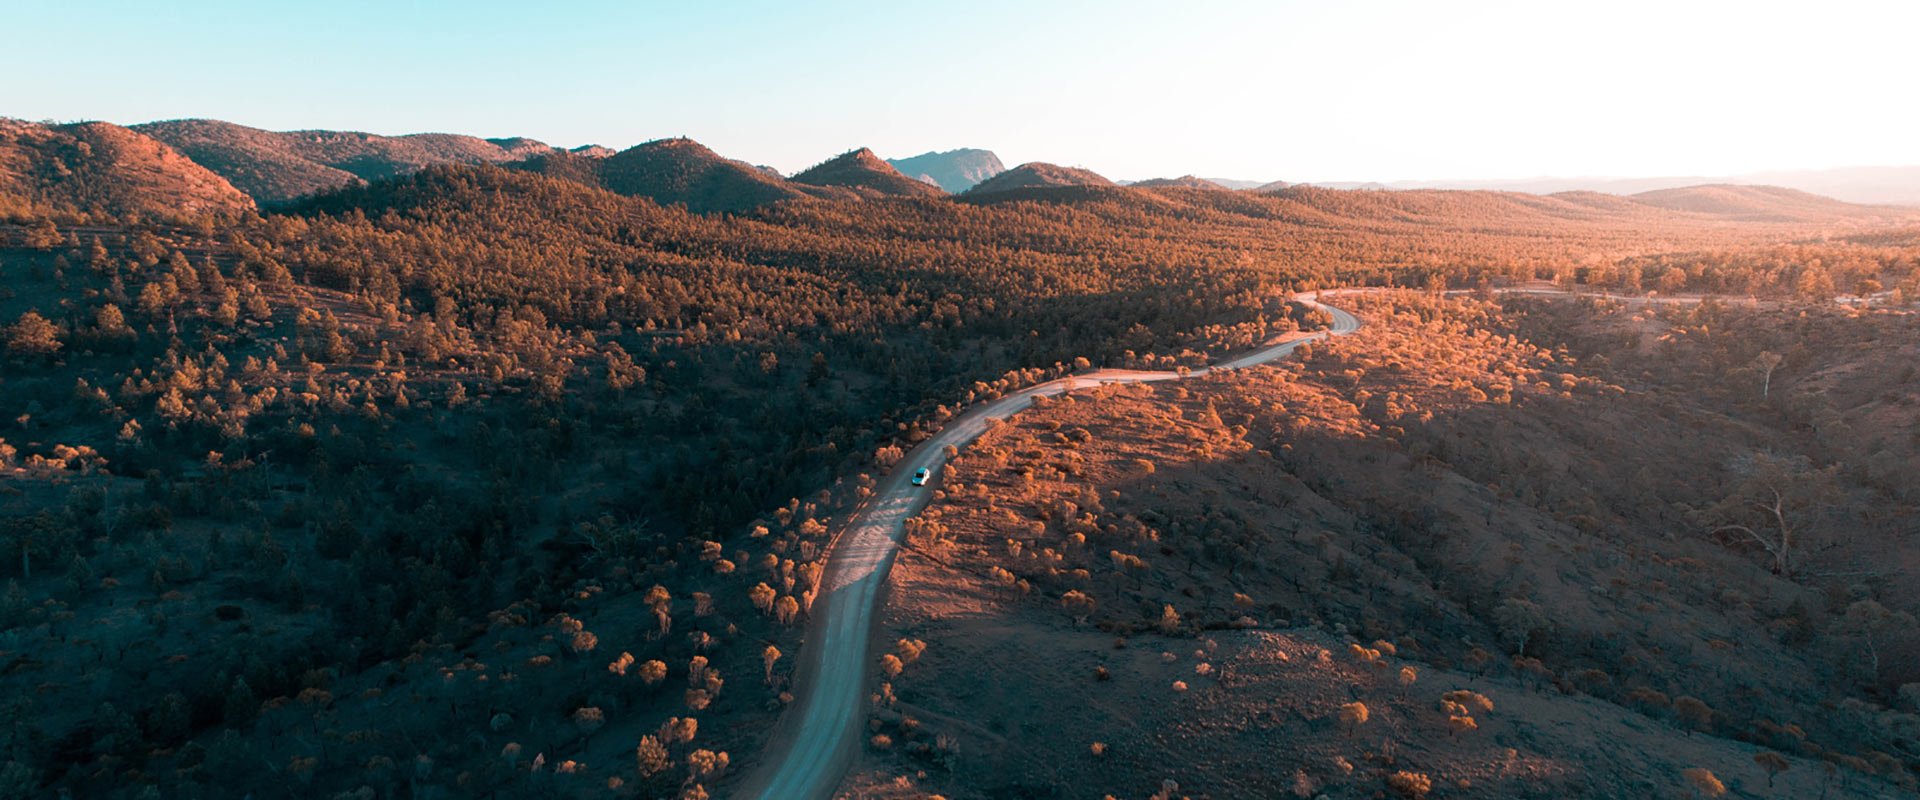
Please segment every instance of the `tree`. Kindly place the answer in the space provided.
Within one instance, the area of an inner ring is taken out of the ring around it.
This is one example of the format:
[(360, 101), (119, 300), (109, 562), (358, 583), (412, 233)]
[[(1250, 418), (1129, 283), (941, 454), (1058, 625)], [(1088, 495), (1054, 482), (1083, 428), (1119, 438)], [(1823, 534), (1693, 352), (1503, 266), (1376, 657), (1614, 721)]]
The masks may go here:
[(1773, 787), (1775, 778), (1778, 774), (1787, 770), (1791, 767), (1791, 762), (1781, 754), (1769, 751), (1762, 751), (1754, 755), (1753, 760), (1767, 773), (1769, 789)]
[(593, 733), (597, 731), (604, 725), (605, 719), (602, 709), (595, 707), (582, 707), (575, 710), (571, 716), (572, 721), (577, 729), (581, 734), (584, 742), (588, 740)]
[(641, 736), (636, 752), (637, 769), (643, 778), (649, 778), (670, 768), (672, 764), (668, 751), (659, 738), (652, 735)]
[(1526, 657), (1528, 642), (1537, 634), (1551, 630), (1552, 620), (1537, 604), (1521, 598), (1510, 598), (1505, 600), (1495, 609), (1494, 616), (1495, 625), (1502, 638), (1515, 648), (1521, 657)]
[(1751, 364), (1751, 368), (1762, 375), (1763, 381), (1763, 400), (1769, 397), (1770, 391), (1771, 376), (1783, 361), (1783, 356), (1770, 351), (1762, 351)]
[(27, 226), (25, 233), (25, 246), (31, 248), (39, 250), (50, 250), (60, 244), (62, 239), (54, 222), (50, 219), (42, 218)]
[(1362, 702), (1358, 701), (1340, 705), (1338, 716), (1341, 725), (1351, 732), (1356, 731), (1370, 719), (1370, 709)]
[(0, 524), (0, 528), (5, 530), (13, 547), (18, 549), (22, 580), (32, 580), (32, 561), (35, 556), (58, 557), (72, 546), (73, 527), (49, 512), (43, 512), (29, 516), (17, 516)]
[(1881, 678), (1881, 645), (1887, 636), (1899, 632), (1913, 630), (1918, 623), (1912, 614), (1902, 611), (1891, 610), (1874, 600), (1859, 600), (1850, 604), (1839, 622), (1839, 628), (1843, 634), (1860, 640), (1866, 652), (1870, 679), (1877, 683)]
[(730, 759), (727, 753), (723, 751), (717, 752), (698, 748), (687, 755), (690, 777), (693, 782), (699, 783), (719, 777), (728, 767)]
[(224, 716), (228, 725), (237, 727), (242, 726), (252, 721), (259, 709), (259, 703), (251, 689), (244, 679), (236, 678), (229, 690), (224, 701)]
[(650, 687), (658, 684), (666, 678), (668, 669), (664, 661), (654, 659), (642, 663), (639, 669), (639, 674), (645, 684)]
[(753, 605), (763, 613), (771, 613), (779, 593), (765, 582), (761, 582), (748, 591)]
[(773, 682), (772, 672), (775, 665), (782, 656), (781, 651), (775, 646), (770, 644), (763, 650), (762, 657), (765, 668), (765, 680), (770, 686)]
[(1739, 479), (1729, 497), (1705, 511), (1705, 517), (1712, 522), (1711, 535), (1737, 534), (1737, 539), (1758, 545), (1770, 555), (1772, 573), (1792, 576), (1811, 523), (1823, 513), (1838, 492), (1837, 465), (1818, 469), (1804, 456), (1783, 457), (1765, 453), (1756, 453), (1737, 459), (1731, 467)]
[(648, 592), (645, 597), (645, 601), (655, 615), (658, 625), (658, 635), (664, 635), (670, 632), (672, 623), (671, 608), (671, 594), (664, 586), (656, 584)]
[(36, 311), (30, 310), (21, 315), (8, 331), (7, 346), (10, 352), (21, 357), (50, 357), (61, 348), (59, 328)]
[(1078, 590), (1070, 590), (1063, 595), (1062, 600), (1063, 607), (1072, 615), (1077, 625), (1084, 625), (1095, 607), (1095, 602), (1090, 596)]

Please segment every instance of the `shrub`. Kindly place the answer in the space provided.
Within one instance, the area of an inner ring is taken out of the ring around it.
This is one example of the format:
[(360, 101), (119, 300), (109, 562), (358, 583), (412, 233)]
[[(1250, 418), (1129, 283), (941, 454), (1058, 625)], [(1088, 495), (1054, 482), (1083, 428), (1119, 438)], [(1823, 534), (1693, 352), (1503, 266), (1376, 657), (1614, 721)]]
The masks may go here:
[(1490, 699), (1480, 693), (1469, 690), (1454, 690), (1443, 694), (1443, 702), (1455, 703), (1469, 710), (1476, 710), (1486, 713), (1494, 711), (1494, 705)]
[(1180, 629), (1181, 617), (1171, 605), (1163, 605), (1163, 609), (1157, 625), (1163, 634), (1172, 635)]
[(1673, 709), (1683, 722), (1687, 724), (1690, 732), (1694, 730), (1706, 730), (1712, 721), (1714, 713), (1712, 709), (1701, 700), (1688, 696), (1674, 698)]
[(1396, 794), (1409, 800), (1422, 800), (1432, 789), (1432, 779), (1423, 773), (1407, 771), (1398, 771), (1388, 776), (1386, 781), (1389, 788)]
[(1703, 768), (1695, 767), (1686, 769), (1682, 773), (1683, 778), (1693, 789), (1698, 797), (1716, 798), (1726, 794), (1726, 787), (1712, 772)]
[(608, 665), (608, 670), (615, 675), (624, 677), (635, 662), (635, 660), (631, 653), (627, 652), (622, 652), (617, 659)]

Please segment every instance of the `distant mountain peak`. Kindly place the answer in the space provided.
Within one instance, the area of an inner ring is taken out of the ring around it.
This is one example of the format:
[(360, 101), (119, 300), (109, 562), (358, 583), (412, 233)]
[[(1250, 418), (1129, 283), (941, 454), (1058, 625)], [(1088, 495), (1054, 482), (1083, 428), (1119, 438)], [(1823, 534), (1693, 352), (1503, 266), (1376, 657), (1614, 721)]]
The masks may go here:
[(930, 152), (908, 158), (888, 160), (889, 164), (902, 173), (924, 183), (932, 183), (951, 193), (961, 193), (986, 180), (1007, 170), (996, 154), (989, 150), (968, 148), (963, 148), (940, 152)]

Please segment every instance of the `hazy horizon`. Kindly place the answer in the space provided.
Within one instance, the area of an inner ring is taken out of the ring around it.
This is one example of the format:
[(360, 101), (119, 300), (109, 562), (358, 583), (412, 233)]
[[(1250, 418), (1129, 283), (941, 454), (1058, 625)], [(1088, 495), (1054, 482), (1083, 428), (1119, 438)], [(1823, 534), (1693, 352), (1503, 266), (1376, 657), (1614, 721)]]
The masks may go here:
[[(386, 134), (441, 132), (620, 147), (684, 134), (728, 156), (793, 172), (860, 145), (893, 159), (969, 146), (993, 150), (1009, 164), (1046, 160), (1128, 180), (1181, 175), (1302, 182), (1431, 182), (1648, 178), (1920, 164), (1919, 111), (1885, 97), (1874, 77), (1904, 70), (1901, 36), (1920, 22), (1920, 9), (1861, 2), (1831, 4), (1814, 15), (1787, 3), (1698, 3), (1677, 10), (1646, 2), (1541, 7), (1517, 2), (1426, 4), (1397, 0), (1326, 8), (1304, 3), (1216, 2), (1171, 15), (1128, 4), (1061, 3), (1035, 9), (999, 1), (926, 9), (843, 1), (824, 11), (753, 2), (723, 11), (584, 3), (531, 18), (502, 4), (428, 4), (399, 9), (355, 1), (315, 11), (216, 1), (172, 9), (104, 2), (88, 15), (61, 4), (33, 1), (15, 12), (22, 29), (40, 31), (0, 57), (0, 67), (37, 78), (0, 95), (0, 114), (29, 119), (99, 119), (122, 124), (203, 116), (271, 130), (334, 129)], [(86, 43), (87, 59), (72, 58), (74, 42)]]

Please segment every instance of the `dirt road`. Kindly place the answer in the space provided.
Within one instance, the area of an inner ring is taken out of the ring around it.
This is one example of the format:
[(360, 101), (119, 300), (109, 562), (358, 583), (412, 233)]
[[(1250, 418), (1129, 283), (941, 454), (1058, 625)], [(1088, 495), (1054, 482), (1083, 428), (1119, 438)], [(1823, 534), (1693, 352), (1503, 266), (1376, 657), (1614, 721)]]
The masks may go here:
[(795, 682), (796, 703), (784, 716), (761, 768), (744, 779), (737, 796), (778, 800), (829, 798), (858, 750), (872, 657), (870, 641), (881, 589), (903, 536), (905, 521), (926, 505), (933, 488), (912, 486), (910, 478), (920, 468), (938, 474), (946, 461), (945, 448), (966, 446), (982, 435), (991, 421), (1009, 417), (1030, 406), (1035, 398), (1106, 384), (1176, 380), (1203, 375), (1210, 371), (1251, 367), (1285, 357), (1304, 343), (1357, 331), (1361, 322), (1348, 311), (1318, 304), (1316, 294), (1295, 298), (1330, 312), (1333, 321), (1329, 331), (1272, 342), (1248, 354), (1188, 373), (1121, 370), (1101, 370), (1042, 383), (966, 411), (898, 462), (833, 543), (820, 592), (812, 607), (806, 640)]

